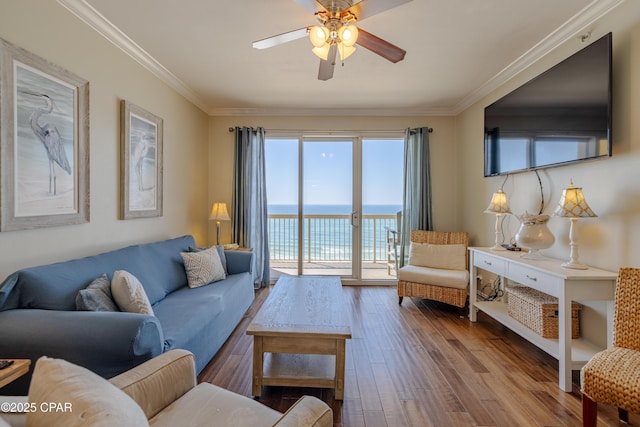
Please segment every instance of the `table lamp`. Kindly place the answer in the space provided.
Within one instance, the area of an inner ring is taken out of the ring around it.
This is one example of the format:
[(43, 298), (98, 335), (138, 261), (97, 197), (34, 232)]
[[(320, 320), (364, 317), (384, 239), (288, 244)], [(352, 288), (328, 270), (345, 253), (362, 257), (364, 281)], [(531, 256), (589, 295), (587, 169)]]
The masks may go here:
[(221, 226), (220, 221), (227, 221), (231, 220), (231, 219), (228, 213), (226, 203), (222, 202), (214, 202), (212, 208), (211, 213), (209, 219), (216, 221), (217, 233), (216, 245), (219, 245), (220, 243)]
[(572, 180), (569, 188), (564, 189), (560, 201), (553, 214), (557, 216), (569, 218), (571, 222), (569, 234), (570, 244), (570, 261), (561, 264), (562, 267), (576, 269), (587, 269), (587, 266), (579, 262), (577, 235), (575, 229), (575, 224), (580, 217), (598, 217), (588, 205), (582, 192), (582, 188), (574, 187)]
[(511, 214), (510, 208), (507, 199), (506, 195), (501, 188), (496, 192), (493, 195), (489, 205), (484, 212), (487, 213), (491, 213), (496, 215), (495, 235), (495, 245), (489, 249), (493, 250), (505, 250), (505, 248), (501, 246), (503, 239), (501, 219), (502, 215)]

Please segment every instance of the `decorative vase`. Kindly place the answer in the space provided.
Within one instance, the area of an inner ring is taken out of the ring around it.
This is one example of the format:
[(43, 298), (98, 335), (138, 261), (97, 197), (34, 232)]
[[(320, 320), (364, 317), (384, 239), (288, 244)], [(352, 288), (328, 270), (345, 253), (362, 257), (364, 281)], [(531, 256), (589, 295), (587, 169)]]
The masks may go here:
[(547, 223), (549, 219), (549, 215), (531, 215), (526, 212), (517, 218), (521, 221), (520, 227), (515, 237), (516, 242), (522, 247), (528, 249), (529, 252), (523, 255), (522, 258), (529, 259), (544, 259), (539, 250), (548, 248), (552, 246), (555, 240), (554, 236), (548, 228)]

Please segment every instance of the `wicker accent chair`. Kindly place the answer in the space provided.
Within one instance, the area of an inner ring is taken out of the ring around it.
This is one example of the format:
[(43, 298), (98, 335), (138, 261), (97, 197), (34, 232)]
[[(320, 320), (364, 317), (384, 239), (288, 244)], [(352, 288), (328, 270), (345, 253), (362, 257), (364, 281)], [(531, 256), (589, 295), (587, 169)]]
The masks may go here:
[(640, 327), (640, 268), (620, 268), (618, 275), (615, 297), (613, 347), (609, 348), (594, 355), (581, 371), (583, 426), (597, 426), (597, 402), (611, 405), (618, 408), (619, 420), (628, 423), (628, 412), (640, 413)]
[[(468, 232), (451, 232), (416, 230), (412, 230), (410, 236), (410, 242), (437, 245), (464, 245), (464, 259), (458, 262), (459, 267), (464, 266), (464, 270), (460, 269), (455, 270), (443, 269), (432, 266), (436, 268), (426, 268), (424, 276), (418, 279), (415, 274), (409, 274), (417, 269), (412, 265), (406, 265), (398, 271), (398, 288), (399, 304), (402, 304), (403, 297), (415, 297), (437, 301), (459, 307), (461, 316), (468, 303)], [(451, 274), (456, 275), (455, 286), (451, 285)]]

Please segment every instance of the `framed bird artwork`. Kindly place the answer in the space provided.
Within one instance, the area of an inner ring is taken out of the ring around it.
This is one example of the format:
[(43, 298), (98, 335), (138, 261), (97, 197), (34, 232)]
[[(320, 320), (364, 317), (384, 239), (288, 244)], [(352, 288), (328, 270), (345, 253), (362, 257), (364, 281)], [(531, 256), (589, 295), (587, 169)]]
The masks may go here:
[(150, 217), (162, 216), (163, 174), (163, 120), (159, 117), (128, 101), (121, 100), (121, 192), (121, 219), (145, 218)]
[(40, 57), (4, 40), (0, 39), (0, 170), (0, 231), (7, 231), (85, 223), (89, 221), (89, 82)]

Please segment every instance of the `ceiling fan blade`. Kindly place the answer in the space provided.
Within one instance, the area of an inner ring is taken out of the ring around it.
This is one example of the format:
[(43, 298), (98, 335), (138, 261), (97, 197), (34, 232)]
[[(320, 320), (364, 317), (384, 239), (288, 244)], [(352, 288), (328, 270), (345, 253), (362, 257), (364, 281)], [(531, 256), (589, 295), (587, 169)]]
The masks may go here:
[(326, 10), (324, 6), (314, 0), (295, 0), (295, 2), (308, 11), (312, 14), (316, 15), (314, 14), (318, 11), (321, 11)]
[(328, 53), (327, 60), (320, 60), (320, 63), (318, 75), (318, 80), (322, 80), (325, 81), (331, 79), (333, 76), (335, 66), (337, 50), (337, 44), (332, 44), (330, 48)]
[(358, 37), (356, 43), (357, 44), (373, 52), (394, 63), (396, 63), (404, 59), (406, 51), (372, 34), (365, 31), (358, 27)]
[(349, 8), (348, 11), (353, 13), (358, 19), (358, 21), (368, 18), (377, 14), (396, 7), (409, 2), (413, 0), (361, 0)]
[(257, 49), (263, 49), (268, 48), (291, 41), (307, 36), (308, 32), (308, 27), (304, 27), (299, 29), (280, 34), (253, 42), (252, 46)]

